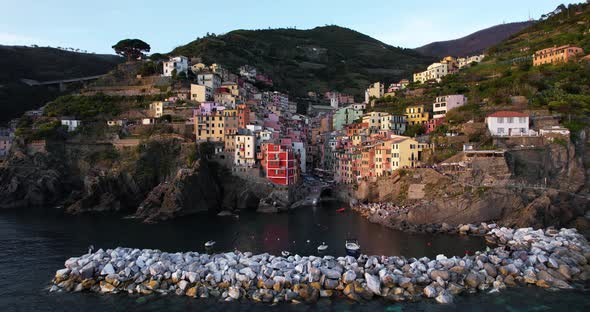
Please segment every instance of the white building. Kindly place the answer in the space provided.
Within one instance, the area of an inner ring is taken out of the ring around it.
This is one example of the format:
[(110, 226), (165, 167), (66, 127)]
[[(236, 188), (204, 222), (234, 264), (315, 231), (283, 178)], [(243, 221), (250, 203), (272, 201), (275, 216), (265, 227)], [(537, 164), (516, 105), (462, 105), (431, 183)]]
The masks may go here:
[(79, 120), (68, 117), (63, 117), (61, 120), (61, 125), (67, 127), (67, 131), (70, 132), (74, 131), (81, 125), (81, 121)]
[(444, 117), (449, 110), (465, 105), (468, 99), (463, 95), (448, 95), (444, 96), (437, 96), (433, 104), (433, 118), (440, 118)]
[(427, 67), (426, 71), (414, 74), (414, 82), (418, 82), (423, 83), (427, 81), (434, 80), (440, 82), (442, 77), (446, 76), (448, 73), (448, 65), (444, 63), (434, 63)]
[(485, 55), (483, 54), (480, 55), (470, 56), (462, 58), (458, 58), (457, 61), (459, 69), (468, 66), (473, 63), (479, 63), (484, 59)]
[(529, 124), (529, 115), (520, 112), (508, 111), (500, 111), (485, 117), (486, 124), (492, 136), (523, 136), (530, 135)]
[(163, 76), (171, 77), (173, 75), (173, 71), (176, 70), (176, 74), (183, 72), (186, 74), (188, 72), (189, 66), (188, 58), (187, 58), (183, 56), (179, 56), (175, 57), (171, 57), (168, 61), (164, 61), (163, 64)]
[(390, 131), (394, 133), (392, 134), (398, 135), (402, 135), (405, 133), (407, 126), (406, 116), (400, 115), (391, 115), (387, 114), (387, 115), (381, 117), (380, 127), (382, 131)]
[(204, 85), (214, 90), (218, 89), (222, 84), (222, 80), (220, 76), (218, 74), (214, 73), (202, 73), (197, 75), (197, 84), (202, 85)]
[(294, 142), (290, 145), (292, 145), (293, 150), (296, 155), (299, 155), (300, 165), (299, 163), (301, 172), (305, 173), (306, 171), (306, 148), (304, 143), (302, 142)]
[(168, 102), (158, 101), (150, 104), (150, 110), (155, 118), (161, 118), (164, 114), (164, 108), (168, 106), (169, 104)]
[(250, 167), (254, 165), (256, 160), (256, 136), (248, 132), (243, 133), (235, 135), (235, 147), (234, 162), (235, 166)]

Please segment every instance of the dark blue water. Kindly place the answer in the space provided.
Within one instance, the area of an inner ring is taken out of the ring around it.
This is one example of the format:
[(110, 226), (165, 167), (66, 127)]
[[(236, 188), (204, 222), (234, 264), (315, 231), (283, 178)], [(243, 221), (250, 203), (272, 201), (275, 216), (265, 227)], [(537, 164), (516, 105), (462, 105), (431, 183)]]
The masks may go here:
[(168, 296), (138, 297), (126, 295), (103, 295), (88, 293), (48, 293), (46, 287), (57, 269), (61, 269), (66, 258), (84, 253), (90, 243), (99, 248), (110, 248), (118, 246), (161, 249), (167, 251), (203, 251), (203, 242), (214, 238), (218, 243), (216, 251), (227, 251), (237, 248), (243, 251), (278, 253), (284, 249), (301, 254), (314, 254), (318, 243), (325, 242), (330, 246), (330, 255), (344, 255), (343, 240), (352, 236), (359, 240), (364, 253), (373, 254), (415, 256), (458, 255), (484, 247), (481, 239), (452, 236), (412, 235), (391, 230), (368, 222), (357, 215), (349, 212), (341, 214), (335, 212), (337, 206), (333, 204), (315, 208), (305, 207), (293, 212), (278, 215), (242, 214), (239, 219), (204, 215), (191, 216), (160, 224), (148, 225), (114, 216), (65, 216), (55, 212), (29, 213), (0, 212), (0, 311), (148, 311), (157, 310), (180, 311), (194, 310), (217, 311), (309, 311), (313, 310), (328, 311), (437, 311), (441, 310), (508, 311), (548, 311), (567, 306), (569, 311), (590, 311), (589, 293), (580, 291), (555, 292), (531, 288), (512, 289), (499, 295), (467, 295), (458, 297), (455, 305), (441, 306), (431, 302), (423, 302), (392, 305), (378, 300), (361, 304), (353, 303), (343, 299), (323, 300), (313, 305), (282, 304), (275, 306), (248, 302), (232, 303), (220, 303), (213, 300), (192, 299), (173, 295)]

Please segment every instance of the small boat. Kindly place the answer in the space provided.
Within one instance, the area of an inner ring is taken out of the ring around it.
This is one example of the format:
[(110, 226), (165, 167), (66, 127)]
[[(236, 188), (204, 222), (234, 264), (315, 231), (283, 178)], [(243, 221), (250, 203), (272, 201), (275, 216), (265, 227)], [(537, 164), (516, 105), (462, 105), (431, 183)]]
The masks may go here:
[(288, 257), (290, 256), (290, 252), (286, 251), (282, 251), (281, 254), (283, 257)]
[(206, 248), (210, 248), (214, 246), (216, 243), (215, 241), (211, 240), (209, 241), (208, 241), (204, 244)]
[(328, 249), (328, 245), (326, 245), (323, 241), (322, 244), (317, 247), (317, 250), (320, 252), (326, 251)]
[(341, 213), (345, 212), (346, 210), (347, 209), (343, 207), (338, 209), (337, 208), (336, 212)]
[(345, 244), (346, 254), (350, 256), (357, 257), (360, 255), (360, 245), (356, 239), (347, 239), (345, 242)]

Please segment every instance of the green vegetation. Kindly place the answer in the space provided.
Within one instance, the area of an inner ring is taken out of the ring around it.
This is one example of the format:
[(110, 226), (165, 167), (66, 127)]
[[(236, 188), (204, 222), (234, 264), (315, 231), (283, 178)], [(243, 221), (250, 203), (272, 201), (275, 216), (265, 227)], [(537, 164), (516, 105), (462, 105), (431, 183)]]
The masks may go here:
[(136, 60), (140, 57), (146, 52), (149, 52), (151, 48), (150, 45), (139, 39), (125, 39), (120, 41), (112, 47), (116, 53), (127, 58), (128, 61)]
[(404, 133), (405, 136), (413, 137), (418, 136), (424, 134), (426, 129), (425, 129), (424, 125), (420, 124), (417, 124), (413, 125), (408, 125), (405, 132)]
[(293, 95), (304, 96), (309, 91), (325, 92), (331, 90), (336, 90), (360, 97), (367, 86), (375, 81), (393, 82), (410, 76), (413, 72), (423, 68), (435, 59), (429, 57), (425, 57), (412, 50), (393, 47), (358, 32), (348, 29), (335, 26), (327, 26), (307, 30), (285, 29), (259, 30), (236, 30), (220, 36), (211, 35), (175, 49), (169, 54), (191, 57), (201, 57), (205, 63), (221, 63), (233, 71), (245, 64), (253, 65), (271, 77), (277, 88), (290, 91)]
[(117, 101), (120, 97), (107, 96), (105, 95), (100, 94), (92, 96), (87, 96), (69, 95), (60, 97), (46, 106), (45, 110), (45, 114), (50, 117), (72, 116), (72, 117), (84, 119), (95, 117), (100, 114), (105, 114), (113, 116), (119, 114), (120, 110), (117, 105)]

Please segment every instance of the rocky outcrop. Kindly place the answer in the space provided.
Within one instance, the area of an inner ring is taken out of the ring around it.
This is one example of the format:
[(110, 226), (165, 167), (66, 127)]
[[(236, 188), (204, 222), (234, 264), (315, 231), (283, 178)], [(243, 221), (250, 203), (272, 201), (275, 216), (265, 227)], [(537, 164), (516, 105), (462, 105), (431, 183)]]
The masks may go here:
[(464, 292), (497, 292), (509, 287), (532, 285), (545, 288), (566, 289), (574, 288), (576, 283), (590, 280), (590, 246), (585, 238), (572, 229), (544, 230), (497, 228), (496, 224), (489, 224), (486, 239), (499, 247), (460, 257), (449, 258), (438, 254), (435, 259), (376, 256), (344, 257), (289, 256), (282, 257), (265, 254), (254, 255), (249, 252), (232, 252), (210, 255), (193, 252), (179, 253), (168, 253), (157, 250), (122, 248), (102, 250), (65, 261), (65, 268), (57, 270), (50, 292), (77, 291), (88, 291), (102, 293), (126, 292), (130, 294), (145, 295), (153, 294), (187, 296), (191, 298), (215, 298), (227, 301), (243, 299), (269, 303), (292, 302), (315, 302), (321, 297), (345, 297), (356, 302), (380, 298), (392, 302), (425, 299), (444, 304), (452, 303), (454, 296)]
[(119, 173), (114, 176), (112, 176), (107, 173), (100, 171), (84, 177), (84, 189), (80, 199), (74, 200), (76, 201), (66, 207), (66, 212), (74, 214), (89, 212), (97, 212), (129, 210), (134, 210), (141, 201), (143, 194), (130, 174), (126, 173)]
[(217, 181), (209, 163), (205, 161), (197, 161), (190, 169), (180, 169), (174, 178), (170, 181), (165, 181), (154, 188), (147, 196), (139, 206), (134, 216), (143, 219), (147, 222), (155, 222), (169, 219), (180, 216), (198, 212), (219, 212), (222, 207), (222, 191), (221, 187)]
[(37, 153), (33, 156), (28, 156), (19, 152), (15, 152), (4, 167), (0, 167), (0, 209), (27, 209), (33, 207), (44, 207), (57, 204), (64, 195), (66, 187), (64, 185), (65, 178), (60, 167), (53, 158), (46, 154)]

